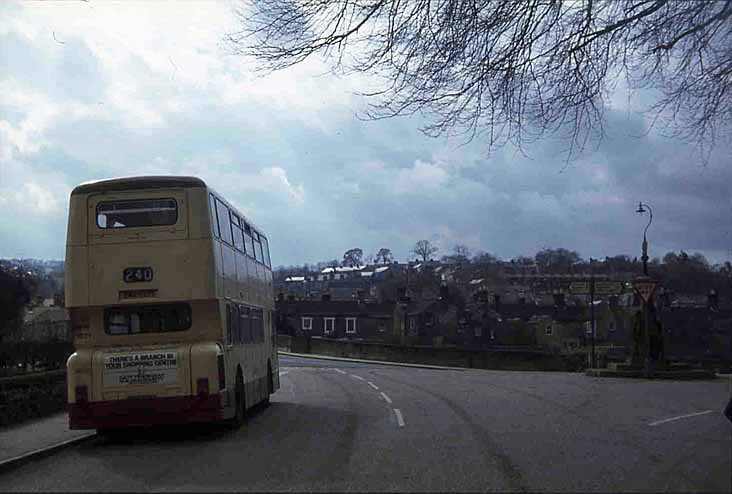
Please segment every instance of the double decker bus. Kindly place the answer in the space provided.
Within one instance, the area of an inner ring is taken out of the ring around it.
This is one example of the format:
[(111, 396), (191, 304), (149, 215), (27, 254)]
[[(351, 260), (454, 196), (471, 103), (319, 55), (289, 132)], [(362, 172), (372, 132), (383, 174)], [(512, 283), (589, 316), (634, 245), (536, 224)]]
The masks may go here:
[(273, 317), (274, 301), (268, 240), (263, 231), (199, 178), (180, 176), (143, 176), (96, 181), (76, 186), (70, 197), (65, 266), (65, 295), (76, 349), (67, 362), (69, 428), (107, 431), (134, 426), (219, 421), (241, 424), (248, 408), (264, 401), (280, 387)]

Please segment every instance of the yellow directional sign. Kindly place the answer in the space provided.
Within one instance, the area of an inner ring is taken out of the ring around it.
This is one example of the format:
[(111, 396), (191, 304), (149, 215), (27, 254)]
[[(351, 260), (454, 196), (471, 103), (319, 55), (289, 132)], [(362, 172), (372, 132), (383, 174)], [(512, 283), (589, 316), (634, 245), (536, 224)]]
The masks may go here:
[(596, 295), (616, 295), (622, 293), (622, 285), (620, 282), (608, 281), (602, 281), (598, 282), (595, 282), (595, 289), (594, 291)]
[[(596, 281), (594, 284), (594, 291), (595, 295), (616, 295), (622, 293), (622, 283), (614, 281)], [(570, 285), (570, 291), (574, 294), (590, 294), (591, 288), (591, 282), (587, 281), (581, 282), (572, 282)]]
[(572, 294), (590, 294), (590, 282), (572, 282), (570, 285), (570, 290)]

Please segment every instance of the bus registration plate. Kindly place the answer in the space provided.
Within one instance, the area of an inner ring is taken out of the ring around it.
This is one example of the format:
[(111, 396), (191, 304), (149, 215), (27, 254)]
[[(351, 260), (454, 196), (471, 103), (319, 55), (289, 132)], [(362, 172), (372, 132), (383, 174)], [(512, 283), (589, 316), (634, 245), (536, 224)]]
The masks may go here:
[(177, 353), (173, 350), (161, 350), (157, 351), (104, 354), (104, 365), (103, 378), (105, 386), (118, 386), (146, 384), (177, 384)]
[(128, 283), (139, 282), (149, 282), (153, 280), (153, 272), (152, 268), (148, 267), (132, 267), (124, 269), (123, 274), (123, 280)]

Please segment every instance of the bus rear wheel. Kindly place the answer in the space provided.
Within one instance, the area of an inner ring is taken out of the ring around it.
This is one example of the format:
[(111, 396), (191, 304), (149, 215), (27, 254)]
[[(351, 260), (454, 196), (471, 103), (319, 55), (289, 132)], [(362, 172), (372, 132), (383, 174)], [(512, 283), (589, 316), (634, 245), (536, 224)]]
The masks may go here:
[(274, 391), (273, 375), (272, 372), (271, 365), (268, 365), (267, 380), (267, 393), (265, 397), (262, 402), (264, 406), (269, 405), (270, 401), (270, 396)]
[(244, 381), (241, 372), (237, 372), (235, 388), (235, 415), (232, 420), (232, 424), (234, 427), (238, 427), (242, 425), (244, 421), (246, 408), (245, 393)]
[(110, 441), (118, 441), (130, 433), (126, 429), (120, 428), (97, 428), (96, 431), (97, 435), (106, 439)]

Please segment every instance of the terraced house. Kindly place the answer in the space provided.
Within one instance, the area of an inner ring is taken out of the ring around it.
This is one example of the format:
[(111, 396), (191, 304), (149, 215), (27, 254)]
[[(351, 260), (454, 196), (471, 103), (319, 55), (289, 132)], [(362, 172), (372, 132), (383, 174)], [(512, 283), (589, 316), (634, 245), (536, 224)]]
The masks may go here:
[(381, 341), (395, 341), (398, 337), (403, 319), (400, 305), (395, 302), (368, 302), (362, 297), (356, 300), (330, 300), (327, 295), (320, 300), (280, 300), (276, 301), (277, 325), (277, 333), (295, 336), (307, 336), (339, 339)]

